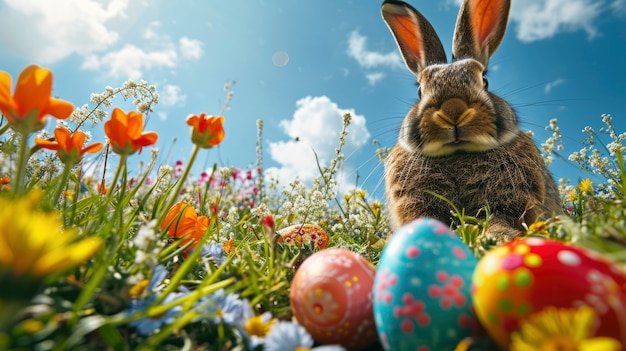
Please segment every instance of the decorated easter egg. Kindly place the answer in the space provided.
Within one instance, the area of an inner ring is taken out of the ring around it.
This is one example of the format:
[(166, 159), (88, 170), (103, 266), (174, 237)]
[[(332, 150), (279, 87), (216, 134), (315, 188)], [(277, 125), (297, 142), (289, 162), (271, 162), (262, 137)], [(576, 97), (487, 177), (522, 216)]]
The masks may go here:
[(472, 295), (476, 313), (482, 324), (495, 341), (504, 349), (508, 348), (511, 333), (517, 330), (522, 322), (532, 315), (550, 307), (567, 309), (571, 309), (587, 305), (595, 311), (596, 325), (590, 336), (609, 336), (626, 345), (626, 273), (613, 263), (594, 252), (557, 241), (538, 238), (519, 239), (491, 250), (481, 259), (476, 268), (473, 279)]
[(310, 245), (316, 248), (321, 249), (325, 248), (329, 240), (329, 236), (323, 229), (316, 225), (303, 223), (305, 224), (298, 224), (289, 226), (282, 229), (277, 232), (278, 235), (277, 242), (283, 242), (288, 245), (295, 245), (299, 246), (306, 245)]
[(374, 286), (374, 311), (376, 327), (382, 344), (388, 350), (453, 350), (462, 339), (472, 335), (474, 328), (478, 323), (473, 313), (470, 293), (472, 273), (477, 263), (476, 259), (464, 243), (443, 223), (433, 219), (421, 218), (407, 224), (396, 231), (383, 251), (377, 267)]
[(322, 344), (338, 344), (349, 350), (359, 350), (373, 343), (376, 339), (376, 330), (373, 319), (372, 300), (372, 292), (375, 270), (373, 266), (365, 259), (357, 254), (345, 249), (331, 248), (314, 253), (303, 262), (296, 272), (292, 281), (290, 297), (293, 314), (301, 325), (310, 333), (314, 340)]

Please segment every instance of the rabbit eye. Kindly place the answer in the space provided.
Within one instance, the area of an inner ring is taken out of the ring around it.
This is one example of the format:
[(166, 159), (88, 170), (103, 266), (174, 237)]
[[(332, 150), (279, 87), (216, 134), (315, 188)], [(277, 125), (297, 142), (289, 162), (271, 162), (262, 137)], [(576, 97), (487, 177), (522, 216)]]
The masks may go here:
[(421, 86), (418, 86), (417, 94), (419, 99), (421, 99), (422, 95), (422, 90)]
[(488, 90), (489, 83), (487, 78), (483, 76), (483, 85), (485, 90)]

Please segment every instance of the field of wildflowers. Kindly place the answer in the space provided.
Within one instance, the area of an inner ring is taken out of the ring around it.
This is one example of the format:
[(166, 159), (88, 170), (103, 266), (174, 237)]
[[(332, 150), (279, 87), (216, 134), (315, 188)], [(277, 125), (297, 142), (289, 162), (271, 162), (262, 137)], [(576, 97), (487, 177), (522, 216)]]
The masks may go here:
[[(128, 168), (135, 154), (158, 143), (158, 132), (144, 131), (144, 117), (159, 102), (156, 89), (144, 82), (127, 82), (123, 87), (92, 95), (91, 104), (76, 108), (71, 103), (51, 97), (53, 75), (49, 70), (33, 65), (22, 70), (13, 87), (10, 74), (0, 71), (0, 208), (0, 350), (309, 350), (342, 350), (337, 346), (319, 346), (293, 318), (289, 299), (290, 281), (300, 263), (314, 252), (327, 247), (342, 247), (357, 253), (376, 265), (390, 233), (383, 204), (359, 188), (339, 195), (335, 176), (343, 161), (342, 147), (351, 116), (346, 115), (335, 159), (328, 165), (319, 165), (319, 175), (310, 186), (296, 180), (286, 185), (264, 177), (261, 145), (262, 121), (258, 122), (257, 166), (242, 170), (218, 164), (195, 176), (190, 172), (199, 153), (219, 145), (225, 136), (224, 118), (198, 113), (187, 118), (194, 147), (189, 159), (172, 165), (157, 165), (156, 151), (152, 151), (152, 160), (133, 175)], [(566, 215), (529, 224), (527, 235), (543, 236), (574, 243), (605, 254), (621, 264), (626, 263), (626, 173), (623, 156), (625, 134), (615, 130), (608, 114), (600, 131), (586, 128), (584, 145), (568, 159), (593, 176), (574, 185), (563, 179), (561, 187)], [(479, 258), (494, 244), (484, 233), (489, 219), (451, 209), (457, 221), (452, 228)], [(562, 139), (556, 121), (550, 121), (551, 137), (541, 146), (547, 163), (562, 150)], [(106, 140), (94, 141), (82, 129), (87, 122), (95, 126), (102, 122)], [(84, 173), (84, 155), (102, 153), (96, 172)], [(136, 111), (126, 112), (112, 105), (115, 97), (134, 100)], [(285, 233), (284, 228), (307, 224), (312, 230)], [(58, 120), (52, 133), (44, 128), (49, 117)], [(118, 154), (116, 166), (105, 165), (110, 153)], [(584, 338), (572, 334), (570, 339), (583, 346)], [(521, 333), (515, 340), (521, 345), (528, 342)], [(585, 324), (591, 317), (571, 317)]]

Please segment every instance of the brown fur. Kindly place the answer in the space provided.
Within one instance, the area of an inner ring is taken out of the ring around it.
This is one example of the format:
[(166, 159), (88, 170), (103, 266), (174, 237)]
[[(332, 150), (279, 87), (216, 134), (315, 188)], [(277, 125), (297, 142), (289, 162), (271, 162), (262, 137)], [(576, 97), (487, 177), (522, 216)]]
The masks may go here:
[(464, 209), (466, 214), (474, 216), (485, 206), (489, 206), (492, 216), (490, 232), (504, 234), (510, 238), (523, 230), (522, 223), (532, 223), (542, 216), (549, 216), (555, 213), (561, 213), (561, 204), (557, 187), (546, 169), (538, 166), (543, 162), (538, 153), (536, 147), (528, 135), (521, 133), (509, 144), (481, 153), (457, 153), (444, 157), (428, 157), (406, 151), (403, 147), (396, 145), (392, 150), (385, 164), (386, 189), (389, 207), (395, 227), (401, 226), (419, 217), (431, 217), (447, 223), (452, 223), (451, 206), (447, 203), (428, 192), (443, 196), (459, 209)]

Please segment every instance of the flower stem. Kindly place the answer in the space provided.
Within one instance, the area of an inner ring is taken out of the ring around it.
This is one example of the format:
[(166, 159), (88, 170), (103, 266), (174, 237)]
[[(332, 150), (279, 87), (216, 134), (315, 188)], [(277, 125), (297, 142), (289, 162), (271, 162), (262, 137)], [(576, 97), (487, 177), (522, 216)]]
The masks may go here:
[(20, 143), (18, 160), (17, 167), (17, 173), (14, 182), (14, 187), (13, 191), (14, 195), (20, 195), (22, 192), (23, 182), (25, 177), (27, 161), (29, 157), (28, 140), (29, 135), (26, 131), (20, 134)]
[(52, 202), (51, 202), (53, 206), (57, 204), (58, 200), (64, 189), (67, 184), (69, 178), (71, 173), (72, 166), (70, 163), (66, 163), (59, 183), (55, 192), (52, 198)]
[(180, 193), (185, 181), (189, 174), (192, 166), (195, 160), (200, 149), (201, 146), (195, 145), (187, 165), (183, 173), (177, 182), (174, 190), (171, 194), (171, 196), (167, 204), (163, 209), (162, 213), (159, 219), (159, 223), (161, 223), (168, 211), (175, 203)]
[(8, 332), (17, 318), (16, 317), (21, 309), (28, 304), (28, 300), (22, 301), (7, 299), (0, 298), (0, 334)]
[(0, 127), (0, 135), (4, 134), (11, 126), (11, 124), (10, 123), (6, 123)]
[[(105, 202), (108, 203), (113, 193), (117, 182), (123, 169), (125, 168), (128, 155), (124, 154), (120, 154), (120, 160), (119, 162), (113, 179), (109, 186), (109, 190), (106, 195)], [(102, 192), (103, 190), (104, 192), (104, 186), (103, 188)]]

